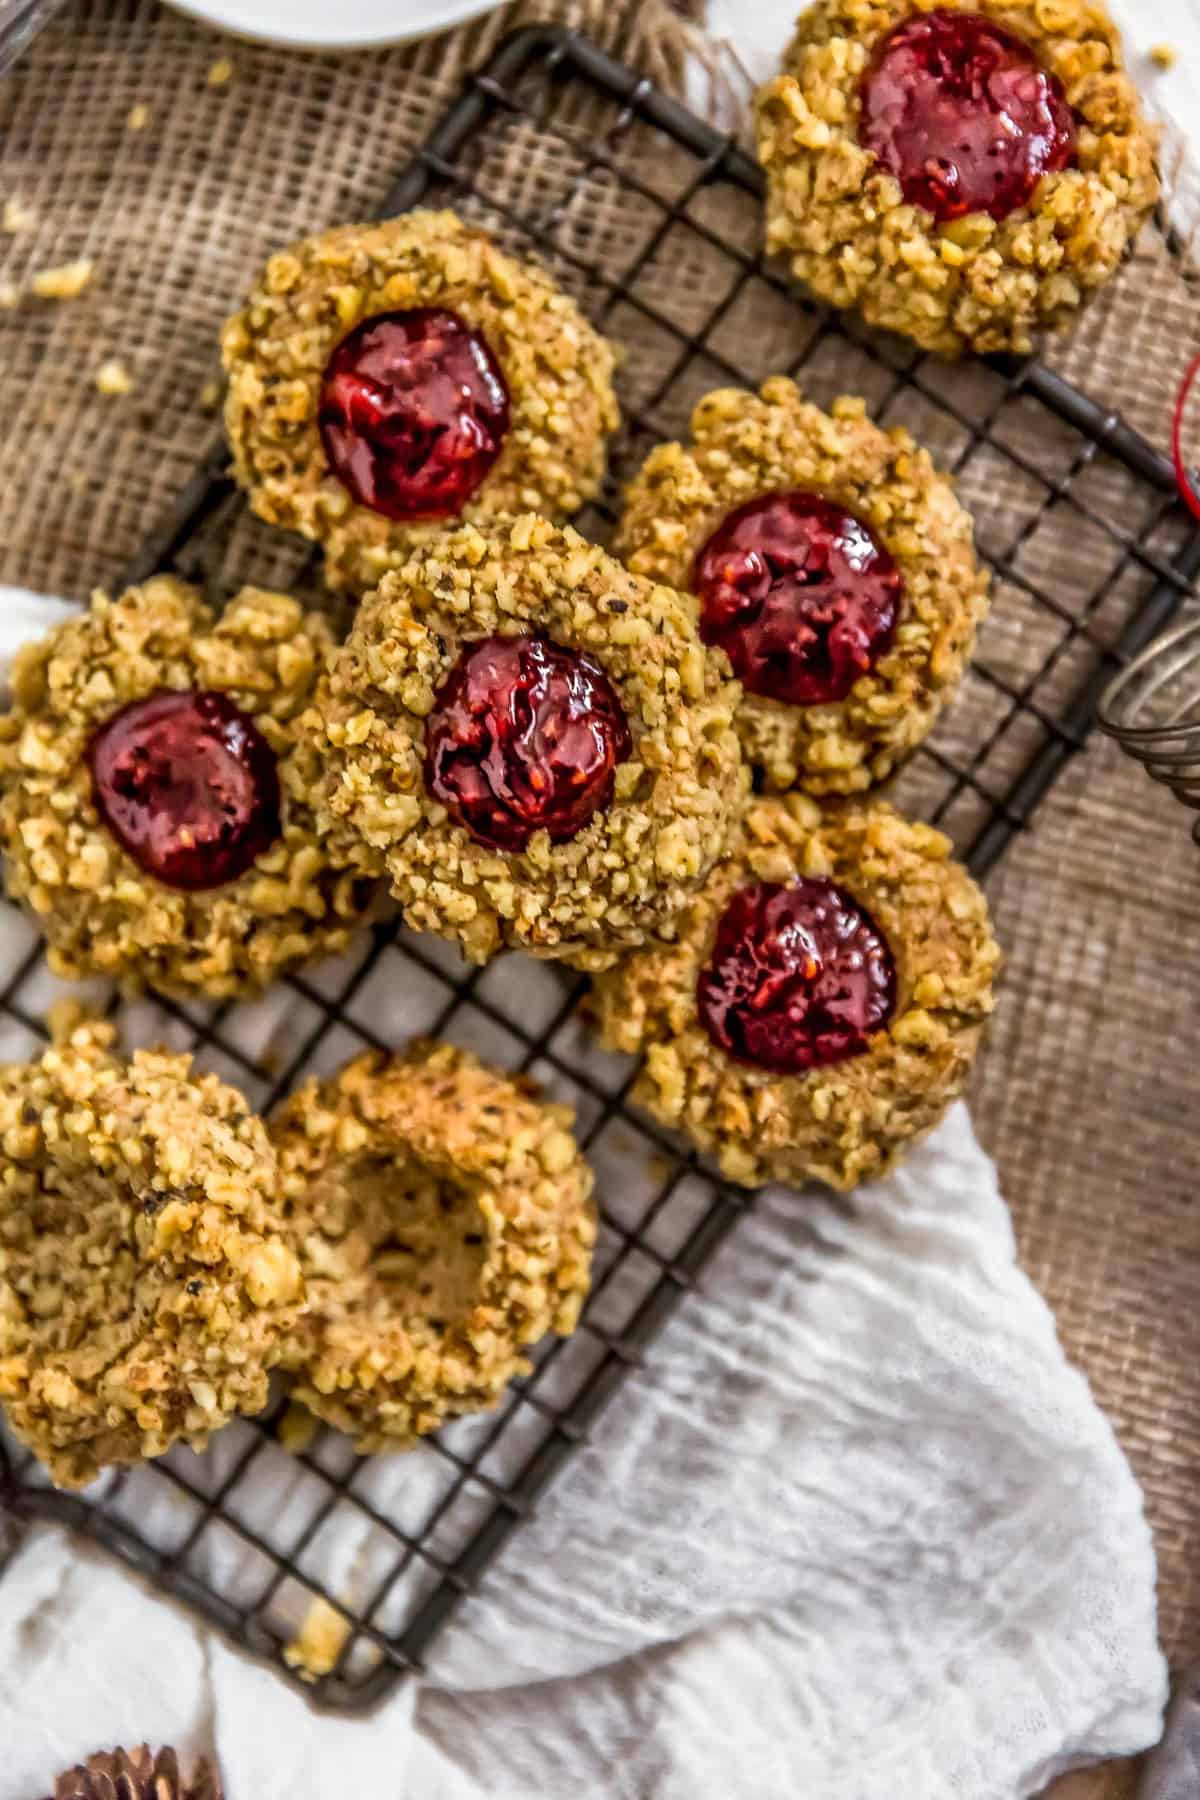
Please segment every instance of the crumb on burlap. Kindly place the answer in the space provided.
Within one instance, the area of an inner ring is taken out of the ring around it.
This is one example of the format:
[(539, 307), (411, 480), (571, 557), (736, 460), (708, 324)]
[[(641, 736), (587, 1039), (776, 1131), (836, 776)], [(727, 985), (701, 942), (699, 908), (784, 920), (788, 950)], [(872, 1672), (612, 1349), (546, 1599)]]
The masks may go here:
[(118, 359), (110, 358), (100, 365), (94, 377), (95, 385), (99, 393), (108, 397), (121, 397), (132, 391), (134, 384), (133, 379), (126, 367)]
[(350, 1633), (350, 1619), (319, 1595), (313, 1601), (297, 1634), (283, 1649), (284, 1660), (303, 1680), (314, 1681), (330, 1673), (336, 1665)]
[(37, 271), (32, 277), (31, 290), (38, 298), (62, 300), (76, 298), (89, 284), (93, 275), (94, 265), (92, 259), (82, 258), (72, 262)]
[(0, 310), (15, 310), (18, 306), (22, 297), (20, 288), (13, 282), (6, 280), (0, 282)]
[(131, 131), (138, 132), (144, 130), (151, 121), (151, 108), (145, 103), (139, 102), (130, 109), (126, 121), (126, 128)]
[(222, 397), (222, 383), (216, 379), (208, 379), (199, 392), (198, 403), (203, 411), (212, 413), (219, 409)]
[(2, 217), (2, 229), (6, 234), (17, 235), (31, 229), (37, 222), (37, 217), (33, 210), (27, 207), (18, 199), (14, 197), (7, 200), (4, 205)]
[(218, 59), (210, 66), (207, 76), (207, 85), (215, 89), (226, 85), (233, 79), (235, 72), (235, 66), (231, 59), (223, 57)]
[(1150, 61), (1160, 70), (1167, 71), (1174, 67), (1178, 59), (1178, 53), (1172, 45), (1165, 43), (1160, 43), (1151, 47), (1148, 53)]

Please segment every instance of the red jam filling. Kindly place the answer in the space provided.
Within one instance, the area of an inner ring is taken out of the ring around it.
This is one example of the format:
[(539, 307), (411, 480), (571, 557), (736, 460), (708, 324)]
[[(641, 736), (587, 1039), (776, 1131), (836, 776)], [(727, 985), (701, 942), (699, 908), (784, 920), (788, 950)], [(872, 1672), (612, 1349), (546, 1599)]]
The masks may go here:
[(701, 601), (701, 636), (706, 643), (726, 650), (735, 673), (750, 693), (797, 705), (819, 705), (843, 700), (859, 678), (870, 671), (893, 640), (904, 583), (899, 569), (863, 522), (833, 503), (806, 491), (762, 495), (729, 515), (697, 555), (692, 585)]
[(433, 307), (381, 314), (368, 319), (341, 341), (326, 367), (317, 420), (329, 465), (358, 502), (395, 520), (457, 516), (479, 487), (499, 455), (509, 424), (509, 393), (499, 367), (484, 337), (451, 311)]
[(554, 843), (572, 839), (612, 799), (615, 766), (629, 756), (632, 742), (622, 703), (602, 668), (588, 655), (566, 649), (541, 636), (493, 637), (467, 645), (436, 696), (435, 708), (426, 722), (424, 771), (428, 792), (483, 846), (509, 852), (524, 850), (535, 833), (545, 829)]
[(852, 1058), (867, 1049), (870, 1036), (888, 1024), (896, 1003), (896, 967), (885, 936), (868, 914), (842, 887), (825, 878), (800, 878), (790, 884), (758, 883), (735, 892), (719, 921), (712, 956), (698, 978), (697, 1000), (701, 1022), (716, 1045), (736, 1060), (779, 1073), (797, 1074)]
[(1042, 175), (1072, 167), (1076, 153), (1076, 121), (1057, 77), (1041, 66), (1028, 43), (978, 13), (940, 9), (908, 19), (884, 38), (863, 81), (859, 140), (899, 180), (905, 199), (945, 223), (979, 210), (999, 221), (1029, 202)]
[(125, 706), (96, 733), (89, 750), (95, 807), (118, 843), (144, 871), (168, 887), (191, 891), (211, 890), (238, 879), (281, 834), (281, 795), (276, 756), (253, 722), (222, 691), (163, 691)]

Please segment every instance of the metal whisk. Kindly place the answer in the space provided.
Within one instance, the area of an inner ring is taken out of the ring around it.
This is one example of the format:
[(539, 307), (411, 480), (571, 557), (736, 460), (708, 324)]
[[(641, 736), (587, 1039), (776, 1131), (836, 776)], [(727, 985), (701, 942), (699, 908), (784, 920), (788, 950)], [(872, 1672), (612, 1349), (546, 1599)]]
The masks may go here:
[[(1200, 618), (1192, 619), (1172, 629), (1154, 641), (1111, 682), (1100, 703), (1097, 720), (1104, 731), (1116, 739), (1128, 754), (1143, 764), (1153, 779), (1169, 787), (1183, 804), (1200, 811)], [(1193, 836), (1200, 845), (1200, 818), (1193, 827)]]

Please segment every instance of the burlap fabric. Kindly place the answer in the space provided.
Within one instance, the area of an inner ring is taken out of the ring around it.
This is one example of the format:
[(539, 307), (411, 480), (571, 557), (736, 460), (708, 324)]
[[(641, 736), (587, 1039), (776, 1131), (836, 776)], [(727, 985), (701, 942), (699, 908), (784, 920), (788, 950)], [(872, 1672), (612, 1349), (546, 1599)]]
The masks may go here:
[[(76, 301), (26, 301), (0, 312), (0, 580), (78, 596), (115, 577), (211, 440), (216, 329), (264, 256), (286, 238), (371, 212), (400, 164), (479, 59), (519, 20), (564, 15), (662, 81), (678, 79), (677, 39), (665, 3), (521, 7), (418, 47), (356, 57), (309, 56), (231, 43), (143, 0), (77, 0), (0, 86), (0, 202), (16, 197), (31, 216), (27, 229), (0, 238), (0, 284), (85, 255), (96, 264), (91, 286)], [(1144, 1484), (1160, 1550), (1163, 1639), (1174, 1661), (1200, 1654), (1200, 1260), (1194, 1203), (1200, 1026), (1195, 967), (1200, 861), (1181, 812), (1113, 749), (1097, 741), (1073, 765), (990, 885), (1009, 968), (1005, 993), (973, 1093), (976, 1121), (1001, 1167), (1027, 1267), (1056, 1310), (1068, 1352), (1086, 1369)], [(1172, 395), (1200, 325), (1200, 299), (1160, 240), (1151, 239), (1055, 361), (1164, 445)], [(1013, 544), (1031, 497), (1002, 457), (974, 456), (962, 484), (986, 540), (1049, 590), (1085, 597), (1116, 559), (1102, 533), (1050, 514), (1024, 544)], [(683, 324), (702, 319), (714, 300), (712, 271), (672, 251), (645, 272), (645, 293)], [(985, 645), (991, 665), (1020, 683), (1039, 661), (1038, 617), (1002, 587)], [(580, 228), (591, 254), (622, 261), (639, 225), (610, 183), (583, 195)], [(763, 375), (795, 351), (795, 319), (767, 305), (759, 315), (729, 320), (729, 347), (751, 352)], [(572, 175), (518, 134), (499, 177), (518, 208)], [(1103, 461), (1076, 477), (1089, 503), (1108, 518), (1140, 522), (1147, 498)], [(647, 397), (662, 372), (661, 355), (630, 313), (609, 322), (630, 343), (626, 396)], [(1077, 447), (1010, 406), (997, 423), (1045, 470)], [(896, 412), (949, 460), (963, 448), (949, 416), (908, 404)], [(1110, 637), (1146, 575), (1134, 566), (1092, 623)], [(952, 720), (946, 746), (968, 755), (985, 722), (979, 695)], [(814, 376), (817, 399), (853, 383), (862, 366), (831, 353)], [(682, 426), (688, 400), (721, 377), (701, 361), (677, 393), (663, 425)], [(1019, 731), (1000, 741), (983, 771), (997, 785), (1030, 747)], [(99, 395), (94, 372), (111, 356), (127, 366), (135, 388), (121, 400)], [(1042, 700), (1061, 700), (1081, 671), (1088, 647), (1078, 643), (1062, 659)], [(973, 399), (988, 404), (991, 378), (968, 368), (934, 377)], [(757, 229), (744, 204), (718, 222), (747, 244)], [(223, 55), (235, 64), (230, 82), (209, 86), (209, 69)], [(967, 796), (949, 823), (965, 837), (973, 825)], [(927, 799), (915, 770), (901, 799)], [(135, 105), (149, 109), (142, 130), (128, 124)], [(1118, 1775), (1095, 1792), (1121, 1792)]]

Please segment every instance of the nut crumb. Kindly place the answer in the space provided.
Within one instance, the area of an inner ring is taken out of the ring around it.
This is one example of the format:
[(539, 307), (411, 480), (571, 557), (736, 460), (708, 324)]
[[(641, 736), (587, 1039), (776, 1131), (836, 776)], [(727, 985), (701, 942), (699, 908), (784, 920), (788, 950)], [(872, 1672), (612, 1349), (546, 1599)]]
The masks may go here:
[(8, 280), (0, 282), (0, 310), (15, 310), (20, 303), (21, 295), (21, 289), (14, 283)]
[(210, 379), (205, 383), (200, 392), (198, 402), (201, 409), (207, 412), (215, 412), (220, 404), (222, 392), (221, 383), (215, 379)]
[(126, 121), (126, 128), (131, 131), (137, 132), (145, 129), (151, 121), (151, 108), (145, 103), (137, 103), (131, 108)]
[(313, 1601), (297, 1634), (284, 1648), (284, 1660), (305, 1680), (315, 1680), (330, 1673), (336, 1665), (350, 1632), (349, 1619), (321, 1596)]
[(1167, 71), (1174, 67), (1177, 61), (1177, 52), (1171, 44), (1160, 43), (1151, 47), (1149, 51), (1149, 57), (1152, 63), (1160, 70)]
[(94, 379), (97, 390), (103, 395), (110, 397), (119, 397), (128, 394), (134, 386), (133, 378), (123, 364), (118, 359), (108, 359), (97, 370)]
[(2, 226), (4, 232), (13, 235), (19, 234), (32, 228), (37, 222), (35, 213), (15, 198), (6, 201), (3, 209)]
[(279, 1423), (277, 1434), (280, 1445), (293, 1455), (300, 1455), (309, 1449), (315, 1438), (319, 1427), (319, 1420), (301, 1403), (294, 1400), (289, 1403)]
[(209, 69), (207, 77), (207, 84), (214, 88), (226, 85), (232, 80), (235, 70), (233, 62), (229, 58), (223, 57), (215, 61)]
[(69, 299), (77, 297), (91, 282), (94, 266), (91, 259), (84, 258), (68, 263), (37, 271), (32, 278), (31, 290), (37, 297), (47, 299)]

